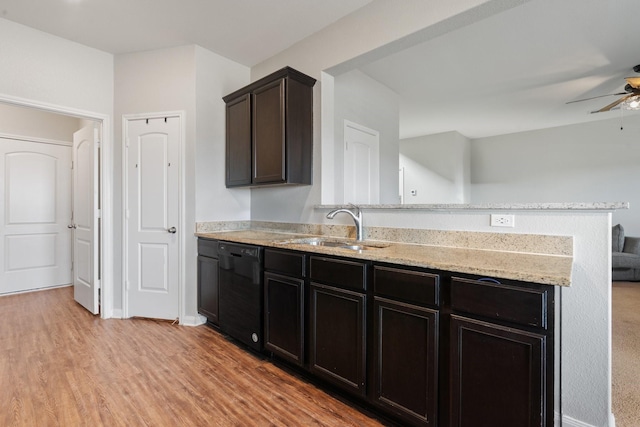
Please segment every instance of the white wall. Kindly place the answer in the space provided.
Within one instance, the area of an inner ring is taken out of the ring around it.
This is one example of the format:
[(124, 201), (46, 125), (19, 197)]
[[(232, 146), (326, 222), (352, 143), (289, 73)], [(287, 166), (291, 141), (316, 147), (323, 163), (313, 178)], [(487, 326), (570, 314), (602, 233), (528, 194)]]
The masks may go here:
[(4, 19), (0, 18), (0, 94), (35, 101), (40, 103), (111, 115), (113, 106), (113, 56), (109, 54), (20, 25)]
[(502, 202), (549, 202), (624, 201), (630, 202), (630, 209), (618, 211), (613, 214), (613, 222), (623, 224), (626, 234), (640, 236), (640, 219), (637, 208), (640, 203), (640, 113), (625, 113), (622, 123), (622, 131), (620, 117), (594, 122), (473, 140), (471, 144), (471, 182), (471, 203)]
[[(575, 263), (572, 288), (561, 290), (562, 319), (560, 340), (562, 365), (561, 406), (563, 421), (567, 425), (594, 426), (610, 426), (610, 300), (610, 213), (530, 213), (524, 212), (516, 216), (516, 227), (508, 232), (574, 236)], [(376, 56), (398, 45), (404, 46), (424, 37), (433, 37), (494, 12), (516, 5), (520, 1), (491, 1), (431, 2), (423, 1), (387, 2), (383, 0), (374, 0), (371, 4), (260, 64), (252, 68), (251, 75), (254, 80), (287, 65), (320, 79), (322, 71), (356, 57)], [(252, 220), (319, 223), (330, 222), (324, 217), (329, 210), (313, 208), (320, 202), (321, 191), (318, 184), (318, 170), (327, 159), (319, 159), (319, 141), (332, 141), (320, 133), (323, 107), (319, 100), (322, 82), (318, 82), (314, 90), (314, 186), (307, 187), (252, 189)], [(489, 213), (479, 212), (463, 213), (419, 211), (382, 211), (366, 210), (364, 216), (365, 226), (413, 227), (418, 228), (488, 231)], [(486, 6), (452, 18), (455, 14), (478, 4)], [(345, 216), (332, 222), (350, 224)], [(380, 51), (370, 52), (386, 44)], [(411, 34), (407, 40), (398, 39)]]
[[(523, 0), (462, 0), (454, 2), (411, 0), (400, 2), (389, 2), (385, 0), (374, 0), (369, 4), (278, 54), (251, 68), (251, 79), (255, 80), (285, 66), (290, 66), (317, 79), (321, 78), (322, 72), (331, 68), (331, 74), (339, 74), (357, 68), (358, 61), (381, 57), (400, 46), (406, 47), (435, 37), (519, 4)], [(321, 189), (316, 185), (311, 188), (266, 188), (252, 191), (251, 202), (252, 219), (292, 222), (324, 222), (324, 215), (313, 210), (313, 205), (321, 203)], [(320, 132), (322, 102), (320, 96), (323, 82), (319, 80), (314, 87), (314, 149), (313, 182), (318, 184), (321, 178), (320, 173), (330, 162), (326, 159), (320, 160), (319, 142), (323, 137)], [(342, 172), (334, 170), (332, 163), (327, 169), (335, 182)], [(348, 66), (339, 66), (346, 61), (350, 61)], [(282, 203), (285, 199), (288, 205), (285, 209)]]
[[(404, 173), (403, 204), (468, 203), (470, 190), (470, 140), (454, 131), (440, 134), (404, 139), (400, 141), (400, 165)], [(416, 195), (412, 194), (412, 190), (416, 190)]]
[[(122, 238), (123, 223), (122, 214), (123, 210), (122, 199), (124, 192), (122, 176), (123, 149), (122, 120), (123, 115), (176, 111), (185, 111), (184, 124), (186, 140), (183, 141), (185, 157), (184, 161), (185, 195), (184, 224), (195, 224), (195, 202), (194, 198), (195, 180), (195, 126), (196, 120), (195, 45), (121, 55), (115, 57), (114, 158), (114, 229), (115, 233), (114, 248), (121, 248), (123, 243)], [(195, 316), (195, 273), (189, 268), (185, 268), (185, 288), (182, 312), (189, 316)], [(118, 280), (114, 290), (114, 310), (123, 310), (122, 281)], [(188, 265), (193, 265), (196, 250), (194, 239), (188, 237), (185, 257)], [(116, 278), (121, 279), (123, 272), (122, 254), (120, 251), (114, 261), (114, 274)], [(190, 235), (193, 230), (183, 230)]]
[[(0, 18), (0, 98), (15, 104), (37, 106), (42, 109), (59, 111), (80, 116), (104, 119), (105, 126), (103, 130), (103, 178), (102, 185), (104, 206), (109, 206), (111, 195), (111, 179), (112, 122), (114, 87), (113, 55), (44, 33)], [(107, 316), (111, 315), (110, 298), (109, 292), (114, 278), (107, 258), (104, 265), (106, 270), (102, 278), (106, 304), (102, 308)], [(104, 211), (102, 217), (104, 229), (109, 233), (113, 211)], [(103, 248), (110, 256), (117, 256), (119, 249), (112, 250), (107, 239), (103, 244)]]
[[(380, 157), (379, 172), (380, 204), (398, 204), (398, 163), (399, 143), (398, 139), (399, 131), (399, 102), (397, 94), (385, 86), (358, 70), (354, 70), (334, 77), (335, 149), (334, 169), (339, 171), (344, 169), (344, 119), (379, 132), (379, 153)], [(344, 180), (342, 176), (335, 179), (335, 200), (339, 203), (344, 202)]]
[[(185, 284), (183, 311), (187, 323), (197, 318), (196, 295), (196, 239), (194, 235), (196, 221), (238, 220), (249, 218), (250, 196), (249, 190), (227, 190), (224, 185), (225, 119), (223, 96), (248, 83), (249, 73), (248, 68), (235, 63), (198, 46), (191, 45), (180, 47), (115, 56), (115, 87), (116, 147), (114, 151), (115, 161), (116, 212), (122, 212), (122, 115), (175, 111), (185, 111), (184, 179), (185, 268), (184, 272)], [(122, 219), (120, 213), (116, 219), (117, 248), (121, 244)], [(115, 308), (122, 308), (122, 287), (116, 290)], [(120, 257), (116, 262), (115, 269), (117, 277), (122, 276), (122, 261)]]
[(235, 220), (250, 220), (250, 189), (226, 189), (225, 183), (225, 106), (222, 97), (244, 86), (249, 83), (249, 68), (229, 60), (200, 47), (196, 47), (196, 162), (195, 166), (196, 176), (195, 190), (196, 194), (196, 222)]

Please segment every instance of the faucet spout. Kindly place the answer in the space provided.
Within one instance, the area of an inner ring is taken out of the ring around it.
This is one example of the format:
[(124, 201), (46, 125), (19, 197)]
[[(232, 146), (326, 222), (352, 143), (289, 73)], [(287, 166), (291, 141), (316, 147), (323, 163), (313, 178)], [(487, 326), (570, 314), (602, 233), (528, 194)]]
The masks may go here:
[(355, 214), (353, 210), (344, 208), (335, 209), (328, 213), (326, 217), (329, 219), (333, 219), (337, 213), (345, 213), (351, 216), (354, 221), (356, 230), (356, 240), (359, 242), (364, 240), (363, 220), (362, 211), (356, 205), (352, 205), (355, 211)]

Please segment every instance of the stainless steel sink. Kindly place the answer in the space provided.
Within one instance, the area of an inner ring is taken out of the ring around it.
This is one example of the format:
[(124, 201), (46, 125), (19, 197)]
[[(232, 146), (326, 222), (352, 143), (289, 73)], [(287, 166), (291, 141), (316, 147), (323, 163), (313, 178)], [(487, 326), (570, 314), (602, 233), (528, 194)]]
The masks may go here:
[(357, 251), (358, 251), (382, 248), (390, 246), (389, 244), (368, 242), (359, 242), (351, 240), (338, 240), (334, 238), (319, 238), (305, 238), (288, 240), (280, 243), (303, 245), (320, 246)]

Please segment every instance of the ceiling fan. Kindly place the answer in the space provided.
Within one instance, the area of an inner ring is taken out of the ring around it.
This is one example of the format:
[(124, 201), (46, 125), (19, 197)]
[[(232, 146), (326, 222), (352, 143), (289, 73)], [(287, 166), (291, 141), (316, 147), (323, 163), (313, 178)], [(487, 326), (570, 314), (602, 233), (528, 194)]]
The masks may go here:
[[(626, 77), (625, 79), (627, 83), (624, 88), (625, 92), (597, 96), (573, 101), (567, 102), (567, 104), (585, 101), (608, 96), (620, 96), (622, 97), (598, 110), (592, 111), (590, 113), (596, 113), (609, 111), (621, 104), (625, 103), (628, 109), (636, 110), (640, 109), (640, 77)], [(640, 73), (640, 64), (633, 67), (634, 72)]]

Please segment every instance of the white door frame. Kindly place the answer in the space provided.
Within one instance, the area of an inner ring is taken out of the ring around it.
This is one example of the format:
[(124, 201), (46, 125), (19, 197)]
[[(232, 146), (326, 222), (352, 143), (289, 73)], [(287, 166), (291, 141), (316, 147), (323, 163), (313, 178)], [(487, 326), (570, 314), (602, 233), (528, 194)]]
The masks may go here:
[(127, 242), (126, 211), (128, 191), (127, 157), (126, 142), (128, 134), (129, 121), (145, 119), (159, 119), (167, 117), (178, 117), (180, 123), (179, 154), (180, 158), (179, 165), (179, 217), (178, 226), (180, 231), (178, 239), (179, 251), (178, 269), (179, 323), (184, 325), (185, 315), (184, 305), (185, 297), (185, 262), (187, 228), (185, 221), (185, 144), (186, 138), (185, 111), (169, 111), (163, 112), (132, 114), (122, 115), (122, 186), (123, 190), (122, 195), (122, 255), (122, 296), (123, 318), (129, 318), (128, 309), (127, 274)]
[(101, 224), (99, 235), (100, 239), (100, 265), (93, 268), (99, 269), (100, 281), (101, 305), (100, 314), (102, 318), (109, 318), (114, 317), (113, 300), (113, 224), (112, 220), (113, 204), (113, 152), (112, 123), (110, 115), (104, 114), (27, 99), (0, 94), (0, 102), (21, 107), (33, 108), (54, 113), (92, 120), (99, 122), (101, 127), (100, 188), (100, 202), (101, 210), (100, 214)]

